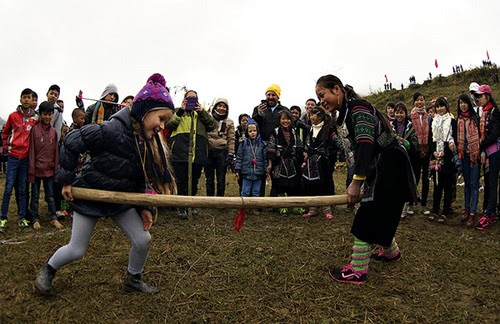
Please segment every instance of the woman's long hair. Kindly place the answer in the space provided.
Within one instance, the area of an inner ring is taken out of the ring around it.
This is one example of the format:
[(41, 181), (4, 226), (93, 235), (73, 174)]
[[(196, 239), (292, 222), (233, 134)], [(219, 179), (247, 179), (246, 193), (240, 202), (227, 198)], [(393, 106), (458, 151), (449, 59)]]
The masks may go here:
[[(342, 103), (343, 107), (347, 107), (347, 102), (353, 100), (361, 100), (362, 98), (354, 91), (353, 87), (347, 84), (344, 86), (341, 80), (337, 77), (333, 75), (329, 74), (330, 75), (325, 75), (319, 78), (316, 84), (328, 89), (334, 89), (335, 85), (341, 88), (344, 95), (344, 99)], [(387, 116), (385, 113), (381, 113), (376, 107), (373, 107), (377, 113), (378, 116), (389, 132), (393, 133), (393, 129)], [(343, 120), (343, 117), (338, 119)]]

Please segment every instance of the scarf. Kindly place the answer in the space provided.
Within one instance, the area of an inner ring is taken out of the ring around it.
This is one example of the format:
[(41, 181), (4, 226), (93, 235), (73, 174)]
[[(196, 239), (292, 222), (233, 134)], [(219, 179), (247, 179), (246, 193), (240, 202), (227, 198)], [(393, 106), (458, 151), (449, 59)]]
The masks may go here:
[(490, 113), (493, 106), (491, 102), (487, 102), (489, 103), (483, 108), (483, 113), (480, 120), (481, 141), (481, 142), (485, 140), (486, 136), (486, 129), (488, 117)]
[(396, 125), (395, 129), (397, 134), (398, 135), (402, 137), (404, 136), (405, 130), (405, 124), (404, 120), (401, 124), (399, 121), (395, 120), (394, 120)]
[(324, 124), (324, 121), (322, 121), (322, 122), (316, 125), (313, 124), (312, 127), (312, 137), (314, 138), (318, 137), (317, 136)]
[(103, 105), (99, 102), (97, 102), (94, 108), (92, 119), (92, 124), (97, 124), (101, 125), (104, 120), (104, 109), (105, 111), (104, 105)]
[(436, 142), (436, 151), (440, 153), (444, 153), (444, 143), (454, 142), (453, 141), (451, 129), (451, 117), (449, 113), (445, 113), (447, 114), (441, 115), (437, 114), (434, 119), (432, 125), (432, 129), (433, 141)]
[(465, 146), (466, 138), (468, 145), (468, 149), (470, 156), (471, 164), (474, 165), (478, 162), (480, 154), (479, 137), (479, 133), (478, 128), (475, 122), (468, 117), (469, 114), (462, 113), (462, 117), (458, 119), (458, 151), (459, 159), (463, 159), (466, 153)]
[(424, 109), (421, 109), (414, 107), (410, 115), (412, 124), (413, 124), (415, 129), (417, 133), (419, 147), (419, 151), (427, 152), (428, 148), (428, 138), (429, 128), (428, 115)]

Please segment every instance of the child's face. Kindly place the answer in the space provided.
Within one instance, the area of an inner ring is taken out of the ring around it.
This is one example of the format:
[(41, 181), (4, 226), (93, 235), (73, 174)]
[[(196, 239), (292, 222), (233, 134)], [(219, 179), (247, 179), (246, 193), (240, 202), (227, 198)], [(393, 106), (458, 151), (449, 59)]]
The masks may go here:
[(414, 103), (416, 108), (423, 108), (425, 105), (425, 101), (424, 96), (419, 96), (415, 102)]
[(52, 105), (54, 105), (59, 97), (59, 92), (55, 90), (50, 90), (47, 94), (47, 101)]
[(445, 115), (447, 112), (446, 106), (437, 106), (436, 109), (437, 114), (441, 115)]
[(468, 105), (465, 101), (461, 100), (460, 99), (459, 107), (462, 112), (467, 112), (469, 110), (469, 106)]
[(250, 124), (247, 129), (248, 135), (250, 139), (254, 139), (257, 137), (258, 131), (257, 133), (257, 128), (255, 124)]
[(46, 125), (49, 125), (51, 121), (53, 113), (52, 111), (43, 111), (40, 117), (41, 117), (41, 122)]
[(23, 95), (20, 100), (20, 104), (21, 102), (22, 109), (28, 109), (30, 106), (32, 101), (32, 97), (31, 94), (26, 94), (28, 95)]
[(434, 118), (436, 111), (435, 113), (435, 109), (436, 108), (432, 107), (430, 108), (429, 109), (428, 114), (433, 118)]
[(321, 123), (321, 118), (316, 114), (310, 114), (310, 120), (312, 124), (317, 125)]
[(280, 126), (284, 128), (288, 128), (291, 124), (291, 120), (285, 115), (282, 115), (280, 119)]
[(395, 113), (394, 108), (390, 106), (386, 106), (387, 115), (391, 117), (395, 117)]
[(31, 109), (35, 109), (37, 106), (37, 101), (38, 101), (37, 97), (34, 97), (33, 95), (32, 100), (30, 106)]
[(293, 120), (296, 121), (300, 118), (300, 113), (297, 109), (293, 109), (292, 111), (291, 109), (291, 113), (293, 117)]
[(106, 95), (103, 100), (112, 102), (116, 102), (116, 101), (118, 97), (119, 96), (115, 93), (110, 93)]
[(73, 118), (73, 122), (78, 125), (81, 126), (83, 126), (85, 122), (85, 114), (82, 112), (78, 114)]
[(144, 130), (144, 134), (147, 139), (152, 139), (154, 135), (165, 129), (166, 124), (173, 116), (173, 111), (170, 109), (162, 109), (160, 110), (155, 110), (148, 112), (145, 116), (143, 120)]
[(399, 122), (403, 122), (406, 118), (406, 115), (404, 111), (405, 110), (399, 109), (395, 111), (394, 115), (395, 119)]
[(246, 116), (242, 117), (241, 120), (240, 125), (242, 129), (245, 129), (247, 125), (248, 119), (248, 117)]

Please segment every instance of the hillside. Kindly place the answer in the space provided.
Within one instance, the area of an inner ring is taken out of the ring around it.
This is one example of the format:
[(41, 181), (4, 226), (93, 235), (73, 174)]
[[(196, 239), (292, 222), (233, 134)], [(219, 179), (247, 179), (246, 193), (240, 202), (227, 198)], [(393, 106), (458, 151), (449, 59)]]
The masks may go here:
[(397, 102), (402, 101), (410, 110), (413, 106), (412, 97), (415, 92), (418, 91), (424, 94), (426, 98), (426, 104), (433, 97), (443, 96), (447, 97), (450, 104), (451, 112), (456, 114), (458, 96), (463, 92), (468, 92), (469, 85), (472, 81), (481, 84), (487, 84), (491, 86), (493, 93), (493, 97), (498, 101), (500, 97), (500, 83), (494, 83), (495, 73), (498, 75), (500, 71), (498, 68), (477, 68), (470, 70), (444, 77), (436, 77), (431, 80), (427, 80), (421, 84), (416, 84), (402, 90), (395, 89), (387, 91), (373, 93), (364, 98), (380, 109), (385, 112), (385, 106), (388, 101), (392, 101)]

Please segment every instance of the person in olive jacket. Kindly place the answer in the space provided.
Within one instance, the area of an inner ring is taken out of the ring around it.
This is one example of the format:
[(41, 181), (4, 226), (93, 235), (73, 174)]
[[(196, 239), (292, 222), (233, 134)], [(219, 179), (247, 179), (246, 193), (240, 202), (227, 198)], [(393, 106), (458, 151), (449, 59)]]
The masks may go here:
[[(128, 237), (132, 243), (129, 256), (128, 273), (124, 282), (126, 292), (140, 292), (154, 295), (160, 291), (144, 283), (141, 278), (148, 255), (151, 238), (150, 231), (153, 221), (151, 208), (131, 205), (73, 199), (72, 186), (78, 187), (125, 192), (157, 193), (168, 194), (175, 191), (175, 183), (169, 168), (167, 159), (159, 134), (174, 114), (174, 107), (163, 76), (159, 74), (153, 74), (135, 98), (132, 109), (123, 109), (101, 124), (90, 124), (74, 130), (67, 135), (60, 153), (60, 167), (56, 178), (63, 186), (62, 193), (74, 211), (70, 243), (60, 248), (52, 255), (39, 272), (34, 286), (43, 294), (50, 294), (52, 290), (52, 281), (57, 270), (67, 264), (83, 257), (85, 253), (98, 219), (109, 216)], [(81, 172), (76, 173), (80, 154), (86, 151), (89, 155)]]
[[(212, 131), (217, 128), (217, 123), (213, 117), (206, 111), (202, 107), (197, 100), (193, 108), (188, 105), (188, 98), (198, 98), (197, 92), (193, 90), (188, 90), (185, 95), (181, 107), (177, 109), (175, 116), (170, 121), (166, 126), (171, 132), (169, 143), (171, 150), (171, 160), (177, 181), (178, 195), (188, 195), (188, 164), (190, 149), (190, 137), (192, 136), (193, 147), (192, 154), (192, 176), (191, 195), (196, 196), (198, 188), (198, 183), (204, 165), (206, 164), (208, 155), (208, 144), (207, 133)], [(187, 219), (186, 208), (179, 208), (177, 216), (181, 219)]]

